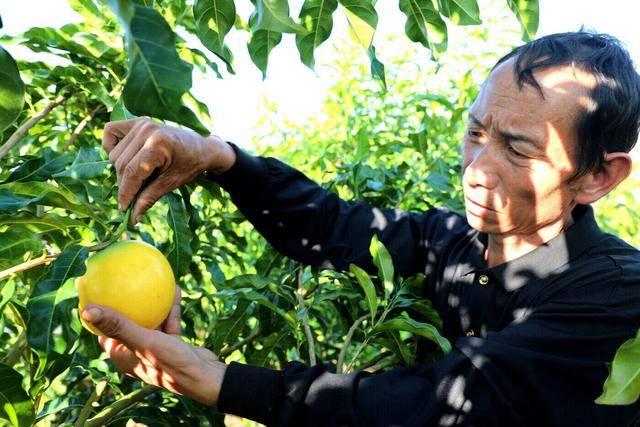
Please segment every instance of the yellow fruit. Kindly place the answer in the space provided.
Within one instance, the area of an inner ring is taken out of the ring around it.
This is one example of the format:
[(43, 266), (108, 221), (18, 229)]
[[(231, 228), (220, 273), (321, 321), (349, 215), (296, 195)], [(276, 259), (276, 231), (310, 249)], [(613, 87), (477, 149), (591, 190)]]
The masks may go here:
[[(168, 315), (173, 303), (175, 291), (175, 282), (172, 269), (168, 261), (158, 249), (144, 242), (127, 240), (115, 243), (90, 257), (86, 263), (86, 273), (76, 279), (79, 301), (80, 314), (87, 305), (96, 304), (112, 308), (141, 326), (151, 329), (158, 327)], [(81, 318), (82, 325), (95, 335), (103, 335), (98, 329), (88, 324)]]

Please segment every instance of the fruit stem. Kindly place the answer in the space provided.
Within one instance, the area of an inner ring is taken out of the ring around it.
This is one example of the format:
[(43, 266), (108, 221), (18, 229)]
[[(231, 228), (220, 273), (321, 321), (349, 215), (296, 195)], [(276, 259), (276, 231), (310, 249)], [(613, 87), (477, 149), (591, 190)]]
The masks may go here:
[[(306, 312), (302, 318), (304, 330), (307, 339), (309, 356), (309, 360), (311, 365), (316, 365), (316, 360), (314, 340), (310, 327), (309, 322), (308, 315)], [(300, 265), (298, 272), (298, 289), (297, 293), (298, 301), (298, 309), (301, 310), (304, 308), (303, 294), (304, 290), (303, 283), (303, 277), (304, 267)]]
[(137, 403), (142, 401), (149, 395), (155, 392), (159, 388), (149, 385), (145, 386), (132, 392), (107, 406), (95, 416), (87, 421), (84, 425), (86, 427), (94, 427), (106, 425), (115, 417)]
[(73, 427), (80, 427), (84, 426), (93, 408), (93, 405), (101, 396), (106, 387), (108, 381), (107, 379), (103, 379), (96, 384), (91, 395), (90, 396), (83, 407)]

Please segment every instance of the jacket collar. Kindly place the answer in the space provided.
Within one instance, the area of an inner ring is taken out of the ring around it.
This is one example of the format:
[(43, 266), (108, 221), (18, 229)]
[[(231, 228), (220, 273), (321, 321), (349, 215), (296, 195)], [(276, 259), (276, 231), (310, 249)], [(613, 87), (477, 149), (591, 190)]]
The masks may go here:
[(473, 251), (477, 253), (472, 257), (474, 266), (464, 271), (463, 275), (478, 272), (488, 273), (501, 283), (506, 290), (512, 291), (534, 281), (546, 278), (595, 245), (604, 235), (596, 223), (593, 210), (590, 205), (578, 205), (572, 212), (574, 223), (560, 235), (541, 245), (532, 251), (511, 261), (489, 268), (485, 264), (483, 257), (488, 237), (486, 233), (476, 232), (472, 239)]

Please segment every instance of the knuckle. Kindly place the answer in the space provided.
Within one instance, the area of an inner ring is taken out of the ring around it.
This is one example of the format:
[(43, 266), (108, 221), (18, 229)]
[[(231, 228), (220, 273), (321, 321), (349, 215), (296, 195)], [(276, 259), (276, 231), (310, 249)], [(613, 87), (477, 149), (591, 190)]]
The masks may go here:
[(154, 150), (166, 142), (167, 136), (165, 132), (159, 129), (153, 132), (150, 136), (145, 143), (145, 146), (152, 150)]
[(125, 166), (124, 161), (122, 158), (118, 158), (115, 162), (114, 164), (115, 168), (119, 175), (123, 175), (126, 164)]
[(115, 163), (118, 157), (115, 151), (116, 150), (112, 150), (109, 154), (109, 159), (112, 164), (116, 164)]
[(122, 172), (123, 173), (123, 177), (130, 178), (131, 178), (137, 175), (138, 169), (132, 162), (129, 162), (124, 168)]
[(157, 128), (158, 124), (155, 122), (147, 118), (146, 118), (141, 122), (140, 129), (141, 133), (146, 134), (150, 134), (154, 133)]
[(118, 338), (122, 327), (122, 320), (117, 317), (105, 317), (98, 326), (103, 333), (108, 336)]

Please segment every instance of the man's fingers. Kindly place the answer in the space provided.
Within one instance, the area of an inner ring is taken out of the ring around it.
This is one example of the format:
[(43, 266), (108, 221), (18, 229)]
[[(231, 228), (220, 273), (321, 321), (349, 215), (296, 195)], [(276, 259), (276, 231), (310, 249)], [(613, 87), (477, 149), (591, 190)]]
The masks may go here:
[(103, 147), (108, 155), (116, 147), (118, 143), (131, 129), (141, 118), (136, 118), (127, 120), (113, 121), (106, 124), (104, 128), (102, 142)]
[(166, 320), (164, 321), (162, 329), (165, 333), (173, 335), (181, 335), (181, 329), (180, 323), (181, 313), (180, 305), (181, 297), (181, 291), (180, 286), (176, 285), (175, 295), (173, 304), (169, 314)]
[(144, 188), (138, 197), (135, 205), (134, 205), (131, 217), (132, 224), (138, 222), (139, 217), (143, 215), (157, 201), (165, 194), (169, 192), (175, 188), (175, 186), (171, 186), (167, 179), (167, 175), (159, 175), (156, 179), (152, 181), (148, 186)]
[(117, 178), (118, 188), (120, 188), (124, 169), (132, 157), (138, 152), (145, 142), (148, 137), (147, 134), (151, 128), (153, 122), (145, 119), (138, 119), (131, 127), (126, 135), (119, 141), (117, 145), (109, 154), (109, 159), (115, 167), (117, 174)]
[(103, 333), (107, 337), (116, 339), (128, 347), (132, 351), (145, 351), (153, 342), (152, 331), (141, 327), (114, 310), (107, 307), (94, 305), (88, 305), (82, 313), (83, 319), (93, 325)]
[(131, 350), (130, 350), (123, 344), (117, 340), (102, 336), (98, 338), (101, 346), (119, 371), (121, 372), (137, 378), (137, 377), (134, 373), (134, 367), (141, 362), (140, 361)]
[(129, 205), (139, 191), (144, 181), (152, 174), (155, 169), (165, 165), (160, 153), (151, 151), (150, 149), (142, 147), (129, 162), (124, 168), (123, 172), (120, 176), (118, 201), (120, 205), (124, 210)]

